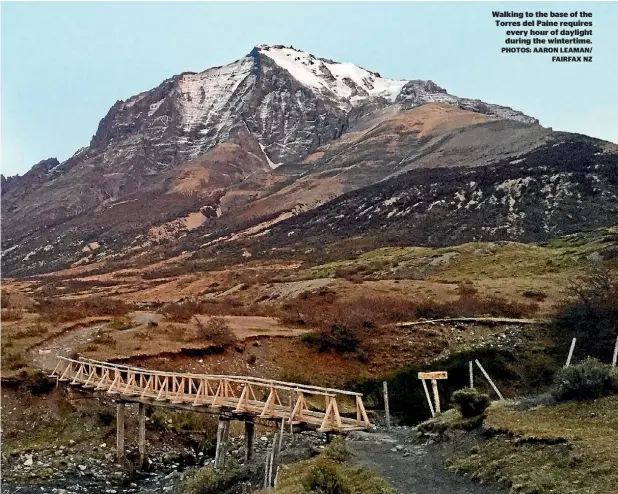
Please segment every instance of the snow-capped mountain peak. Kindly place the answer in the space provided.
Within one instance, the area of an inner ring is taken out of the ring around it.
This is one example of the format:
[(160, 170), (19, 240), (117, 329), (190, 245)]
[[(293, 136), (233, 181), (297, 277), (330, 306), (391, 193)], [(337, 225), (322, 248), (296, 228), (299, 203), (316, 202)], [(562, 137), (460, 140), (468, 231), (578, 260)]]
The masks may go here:
[(259, 53), (271, 59), (276, 65), (290, 73), (293, 78), (307, 87), (339, 100), (346, 101), (353, 105), (372, 97), (383, 97), (392, 102), (396, 99), (407, 80), (397, 80), (382, 78), (378, 73), (369, 71), (351, 63), (341, 63), (316, 57), (310, 53), (290, 47), (279, 45), (270, 46), (262, 45), (255, 47)]

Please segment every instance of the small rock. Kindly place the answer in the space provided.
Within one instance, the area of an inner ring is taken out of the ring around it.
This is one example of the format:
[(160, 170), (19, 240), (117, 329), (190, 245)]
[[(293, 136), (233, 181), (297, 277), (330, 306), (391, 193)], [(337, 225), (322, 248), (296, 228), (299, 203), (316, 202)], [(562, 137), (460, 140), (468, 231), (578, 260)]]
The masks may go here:
[(26, 459), (24, 463), (24, 466), (32, 466), (33, 464), (33, 455), (31, 454), (26, 456)]
[(85, 466), (87, 465), (83, 465), (81, 464), (79, 465), (78, 466), (79, 470), (84, 471), (85, 471), (87, 467)]

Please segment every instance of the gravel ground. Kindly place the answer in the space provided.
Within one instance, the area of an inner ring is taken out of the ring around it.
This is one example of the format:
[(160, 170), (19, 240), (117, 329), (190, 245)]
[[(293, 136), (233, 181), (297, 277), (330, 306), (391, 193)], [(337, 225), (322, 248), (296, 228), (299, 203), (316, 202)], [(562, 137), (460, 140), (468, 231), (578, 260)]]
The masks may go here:
[(359, 465), (378, 473), (392, 484), (400, 494), (504, 494), (507, 492), (497, 488), (481, 485), (459, 475), (446, 471), (443, 466), (443, 460), (453, 446), (447, 443), (415, 444), (412, 439), (411, 428), (393, 428), (391, 432), (361, 433), (351, 435), (347, 442), (348, 449), (354, 456)]

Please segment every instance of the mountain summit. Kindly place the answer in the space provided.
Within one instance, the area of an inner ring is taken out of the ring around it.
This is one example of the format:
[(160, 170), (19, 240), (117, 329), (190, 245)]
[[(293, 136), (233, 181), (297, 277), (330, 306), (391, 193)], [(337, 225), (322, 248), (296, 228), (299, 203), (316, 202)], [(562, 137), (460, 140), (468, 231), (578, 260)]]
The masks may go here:
[(430, 80), (393, 80), (350, 63), (320, 58), (292, 47), (259, 45), (238, 61), (197, 73), (187, 72), (171, 77), (154, 88), (114, 104), (102, 120), (89, 145), (61, 164), (54, 159), (42, 161), (24, 175), (2, 180), (2, 263), (9, 272), (24, 273), (145, 252), (161, 242), (173, 242), (193, 231), (206, 232), (202, 243), (210, 245), (215, 232), (230, 232), (267, 218), (278, 222), (350, 192), (417, 169), (480, 166), (522, 155), (555, 140), (555, 133), (538, 125), (538, 120), (512, 108), (452, 95)]

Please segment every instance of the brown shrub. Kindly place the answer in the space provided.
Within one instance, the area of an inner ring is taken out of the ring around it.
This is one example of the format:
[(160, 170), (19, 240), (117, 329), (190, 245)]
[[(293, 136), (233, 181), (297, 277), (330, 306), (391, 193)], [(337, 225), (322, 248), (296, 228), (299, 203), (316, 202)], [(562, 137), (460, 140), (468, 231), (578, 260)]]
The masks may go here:
[(5, 309), (9, 308), (10, 304), (10, 297), (9, 293), (5, 290), (0, 290), (0, 307), (1, 309)]
[(474, 286), (472, 282), (468, 281), (457, 284), (459, 285), (458, 286), (458, 292), (461, 298), (462, 297), (468, 297), (476, 295), (478, 293), (478, 289)]
[(23, 316), (21, 309), (15, 308), (9, 308), (7, 309), (2, 309), (1, 312), (0, 319), (7, 322), (10, 321), (14, 321), (21, 320)]
[(3, 357), (2, 361), (2, 365), (7, 367), (12, 370), (16, 370), (26, 366), (26, 361), (24, 355), (20, 353), (9, 353)]
[(538, 311), (539, 307), (537, 303), (521, 303), (507, 300), (501, 297), (489, 296), (480, 297), (475, 296), (471, 297), (463, 297), (452, 303), (450, 307), (446, 306), (451, 317), (472, 317), (477, 316), (506, 317), (517, 318), (529, 316)]
[(105, 316), (119, 316), (127, 314), (134, 307), (121, 300), (109, 297), (97, 296), (93, 296), (87, 298), (75, 300), (63, 299), (39, 299), (35, 305), (35, 309), (40, 315), (42, 320), (56, 323), (61, 322), (66, 322), (90, 317)]
[(179, 302), (173, 302), (165, 304), (159, 311), (167, 320), (177, 322), (188, 322), (194, 315), (199, 313), (200, 309), (198, 302), (193, 300), (186, 300)]
[(226, 346), (234, 343), (238, 340), (224, 319), (220, 317), (210, 317), (203, 321), (196, 317), (195, 319), (197, 327), (197, 340), (208, 340), (220, 346)]
[(542, 291), (532, 290), (527, 290), (522, 293), (522, 295), (526, 298), (527, 298), (540, 302), (544, 301), (547, 297), (546, 293)]
[(46, 327), (40, 324), (38, 324), (30, 328), (22, 330), (17, 332), (13, 335), (14, 339), (20, 339), (33, 337), (45, 335), (49, 331)]
[(116, 346), (117, 342), (112, 336), (107, 333), (98, 332), (94, 337), (92, 341), (95, 344), (102, 345), (113, 348)]

